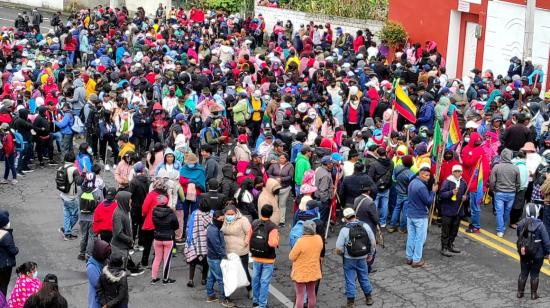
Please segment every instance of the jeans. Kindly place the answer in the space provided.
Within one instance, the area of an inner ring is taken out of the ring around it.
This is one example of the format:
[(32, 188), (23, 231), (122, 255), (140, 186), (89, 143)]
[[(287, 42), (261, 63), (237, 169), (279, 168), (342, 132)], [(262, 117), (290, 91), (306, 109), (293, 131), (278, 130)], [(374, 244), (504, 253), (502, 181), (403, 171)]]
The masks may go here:
[(422, 218), (415, 218), (407, 217), (407, 230), (406, 257), (408, 260), (412, 260), (414, 262), (419, 262), (422, 258), (423, 246), (426, 239), (427, 234), (428, 222), (428, 217)]
[(186, 230), (187, 225), (189, 216), (191, 214), (198, 208), (199, 200), (200, 202), (200, 197), (197, 196), (196, 201), (192, 202), (194, 201), (185, 200), (183, 204), (183, 220), (184, 218), (183, 224), (183, 228), (182, 232), (183, 236), (185, 236), (187, 231)]
[(208, 297), (215, 296), (214, 283), (217, 282), (221, 300), (225, 300), (224, 286), (223, 281), (223, 277), (221, 267), (221, 260), (207, 258), (208, 265), (209, 269), (206, 286), (207, 294)]
[(72, 229), (77, 222), (78, 221), (79, 209), (79, 202), (77, 198), (74, 199), (69, 201), (63, 200), (64, 212), (63, 210), (64, 218), (64, 222), (63, 226), (64, 230), (64, 235), (67, 236), (72, 234)]
[(476, 198), (476, 192), (471, 192), (469, 193), (469, 197), (471, 216), (471, 225), (475, 228), (479, 229), (481, 228), (480, 223), (480, 204), (477, 203)]
[(67, 51), (67, 57), (68, 63), (70, 66), (74, 66), (75, 55), (75, 51)]
[(398, 221), (400, 221), (399, 226), (401, 230), (406, 230), (407, 220), (406, 214), (407, 214), (408, 197), (407, 195), (397, 194), (396, 204), (392, 214), (391, 221), (391, 226), (393, 227), (397, 226)]
[(56, 133), (52, 133), (51, 135), (56, 144), (59, 153), (60, 151), (61, 153), (62, 136), (61, 132), (54, 132)]
[(17, 165), (17, 171), (29, 170), (28, 164), (32, 153), (32, 150), (29, 142), (25, 141), (20, 156), (20, 158)]
[(381, 227), (385, 227), (388, 213), (389, 193), (390, 189), (387, 189), (383, 191), (379, 191), (375, 200), (375, 203), (380, 214), (380, 225)]
[(372, 286), (369, 280), (368, 273), (368, 269), (367, 262), (365, 258), (357, 259), (344, 258), (343, 259), (344, 276), (345, 280), (346, 297), (349, 299), (355, 299), (356, 295), (356, 287), (355, 283), (356, 277), (365, 295), (370, 295), (372, 292)]
[(12, 174), (12, 178), (15, 180), (17, 177), (15, 160), (16, 156), (16, 153), (15, 153), (8, 157), (6, 156), (4, 156), (5, 169), (4, 172), (4, 179), (7, 180), (10, 172), (10, 170)]
[(92, 229), (92, 225), (93, 221), (80, 220), (79, 222), (80, 226), (81, 233), (80, 254), (85, 254), (92, 255), (93, 244), (94, 240), (94, 234)]
[(266, 308), (269, 295), (269, 290), (270, 282), (272, 278), (274, 266), (271, 264), (258, 262), (254, 262), (253, 265), (252, 283), (253, 297), (253, 303), (258, 305), (258, 307), (262, 308)]
[(62, 135), (62, 143), (63, 157), (66, 153), (70, 152), (73, 152), (73, 134), (69, 134), (65, 135), (66, 134)]
[(514, 203), (515, 197), (515, 193), (511, 192), (495, 192), (494, 197), (495, 195), (495, 201), (494, 199), (495, 204), (496, 214), (496, 231), (504, 233), (508, 224), (510, 217), (510, 213)]

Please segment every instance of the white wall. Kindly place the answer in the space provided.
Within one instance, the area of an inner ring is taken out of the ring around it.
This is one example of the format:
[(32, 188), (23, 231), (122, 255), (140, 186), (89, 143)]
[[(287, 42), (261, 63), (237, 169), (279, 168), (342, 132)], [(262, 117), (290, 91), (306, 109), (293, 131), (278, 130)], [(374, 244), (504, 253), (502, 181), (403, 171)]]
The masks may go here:
[(159, 5), (159, 3), (164, 3), (162, 4), (166, 7), (166, 11), (171, 9), (172, 0), (150, 0), (144, 1), (130, 0), (126, 0), (126, 6), (129, 11), (133, 12), (137, 11), (138, 6), (139, 7), (143, 7), (147, 16), (154, 16)]
[(461, 12), (454, 10), (450, 10), (450, 17), (448, 35), (447, 49), (446, 62), (446, 71), (448, 76), (452, 78), (456, 77), (459, 70), (457, 69), (458, 57), (459, 42), (460, 34)]
[(320, 24), (324, 25), (326, 22), (330, 22), (334, 31), (338, 27), (342, 27), (343, 31), (355, 35), (357, 30), (364, 30), (368, 27), (374, 35), (377, 32), (382, 28), (383, 24), (382, 22), (371, 20), (362, 20), (349, 18), (321, 15), (276, 8), (271, 8), (260, 6), (255, 6), (255, 15), (262, 14), (265, 20), (267, 33), (271, 33), (274, 25), (279, 21), (291, 20), (295, 29), (299, 29), (300, 24), (308, 25), (310, 21), (314, 21), (315, 24)]
[[(509, 64), (509, 59), (515, 56), (523, 60), (523, 50), (525, 23), (525, 6), (495, 1), (490, 1), (488, 5), (486, 30), (483, 66), (483, 70), (492, 69), (494, 74), (499, 74), (506, 75)], [(548, 65), (550, 49), (550, 11), (541, 9), (537, 9), (535, 15), (535, 26), (534, 33), (532, 61), (534, 65), (541, 65), (547, 79), (548, 75)], [(542, 88), (545, 89), (545, 81)]]
[[(41, 8), (41, 7), (46, 8), (57, 10), (63, 10), (64, 1), (62, 0), (1, 0), (4, 2), (25, 5), (27, 6)], [(16, 17), (15, 15), (14, 18)]]

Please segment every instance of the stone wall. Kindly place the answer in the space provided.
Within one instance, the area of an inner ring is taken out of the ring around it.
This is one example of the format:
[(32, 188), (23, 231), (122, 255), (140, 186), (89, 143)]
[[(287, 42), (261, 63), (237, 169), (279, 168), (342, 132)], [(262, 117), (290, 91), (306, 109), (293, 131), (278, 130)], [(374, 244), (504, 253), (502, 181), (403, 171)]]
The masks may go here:
[(326, 22), (330, 22), (333, 30), (337, 27), (341, 27), (343, 31), (355, 35), (357, 30), (364, 30), (368, 27), (372, 33), (376, 33), (382, 28), (383, 24), (382, 22), (373, 20), (364, 20), (349, 18), (314, 14), (278, 8), (272, 8), (255, 5), (255, 15), (262, 14), (266, 23), (266, 31), (270, 33), (277, 21), (282, 21), (291, 20), (296, 30), (301, 24), (307, 25), (311, 20), (316, 24), (320, 24), (324, 25)]

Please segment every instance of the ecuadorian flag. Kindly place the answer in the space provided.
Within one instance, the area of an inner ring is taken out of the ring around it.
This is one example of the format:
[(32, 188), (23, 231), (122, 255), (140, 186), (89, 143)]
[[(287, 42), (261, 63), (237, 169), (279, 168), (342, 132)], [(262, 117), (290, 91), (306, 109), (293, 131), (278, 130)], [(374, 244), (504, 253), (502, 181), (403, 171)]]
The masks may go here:
[(394, 105), (396, 110), (400, 114), (411, 123), (416, 123), (416, 116), (417, 108), (399, 84), (397, 83), (395, 87), (395, 98)]

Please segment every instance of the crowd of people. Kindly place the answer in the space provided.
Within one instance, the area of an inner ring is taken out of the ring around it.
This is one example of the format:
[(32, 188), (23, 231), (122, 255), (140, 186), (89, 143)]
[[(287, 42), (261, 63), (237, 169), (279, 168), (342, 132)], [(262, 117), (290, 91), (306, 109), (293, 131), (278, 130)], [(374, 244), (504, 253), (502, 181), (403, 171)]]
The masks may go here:
[[(369, 275), (375, 270), (376, 247), (383, 244), (383, 234), (398, 232), (406, 236), (405, 263), (416, 269), (425, 266), (423, 251), (430, 223), (441, 225), (441, 256), (450, 257), (461, 252), (455, 241), (461, 220), (469, 222), (468, 233), (480, 233), (482, 204), (492, 204), (499, 238), (509, 229), (516, 229), (521, 263), (517, 297), (522, 297), (530, 274), (531, 298), (538, 299), (539, 274), (544, 258), (550, 257), (550, 173), (549, 92), (541, 93), (545, 75), (533, 62), (512, 57), (506, 76), (473, 68), (466, 81), (447, 77), (444, 58), (433, 41), (410, 44), (392, 54), (384, 42), (377, 43), (368, 28), (351, 34), (329, 24), (298, 25), (286, 20), (267, 30), (263, 16), (250, 17), (196, 9), (160, 7), (149, 16), (141, 8), (131, 15), (126, 8), (97, 7), (72, 13), (67, 19), (59, 13), (50, 18), (51, 30), (41, 32), (42, 16), (37, 10), (19, 15), (13, 27), (2, 27), (0, 45), (1, 90), (0, 127), (4, 173), (2, 184), (9, 185), (33, 176), (36, 168), (55, 167), (55, 181), (63, 207), (61, 234), (66, 241), (80, 240), (78, 259), (86, 262), (89, 284), (88, 307), (129, 307), (128, 277), (140, 275), (150, 268), (151, 284), (173, 284), (169, 266), (179, 251), (189, 265), (188, 288), (195, 288), (195, 268), (201, 267), (201, 284), (206, 286), (206, 301), (233, 308), (234, 302), (224, 289), (224, 262), (236, 254), (248, 281), (247, 294), (254, 307), (266, 307), (275, 263), (282, 233), (289, 232), (291, 277), (295, 284), (297, 307), (315, 307), (326, 248), (342, 256), (347, 307), (355, 307), (357, 279), (368, 306), (374, 303)], [(59, 293), (56, 275), (47, 275), (42, 282), (37, 277), (37, 264), (29, 261), (17, 267), (17, 280), (10, 294), (7, 290), (18, 250), (11, 232), (8, 212), (1, 211), (0, 222), (0, 290), (9, 307), (67, 307), (67, 302)], [(336, 247), (325, 247), (327, 237), (337, 232)], [(78, 221), (80, 229), (78, 237), (74, 231)], [(116, 184), (108, 185), (111, 176)]]

